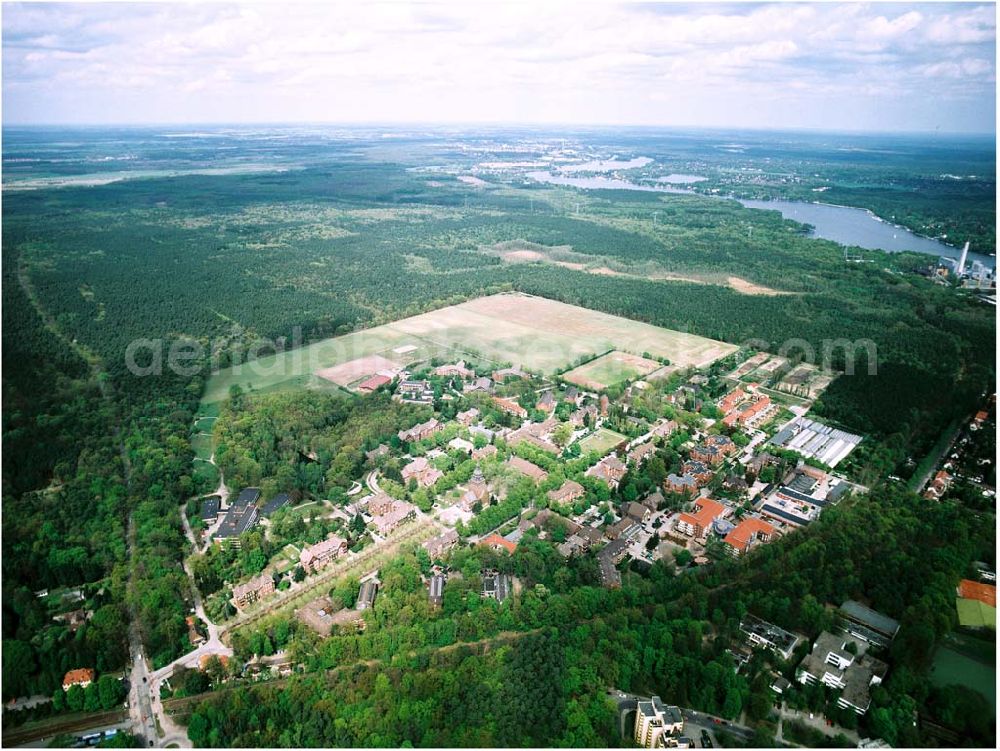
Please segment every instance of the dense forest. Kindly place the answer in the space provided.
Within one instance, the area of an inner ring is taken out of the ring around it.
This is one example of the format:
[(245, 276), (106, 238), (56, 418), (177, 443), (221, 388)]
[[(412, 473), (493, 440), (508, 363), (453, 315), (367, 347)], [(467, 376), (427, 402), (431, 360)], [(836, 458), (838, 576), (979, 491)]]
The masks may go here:
[[(317, 340), (494, 291), (515, 289), (715, 338), (777, 351), (794, 338), (820, 352), (824, 339), (874, 340), (880, 374), (838, 377), (815, 408), (828, 419), (868, 435), (848, 469), (872, 484), (929, 451), (944, 427), (968, 412), (993, 381), (995, 324), (987, 306), (910, 273), (927, 258), (867, 253), (873, 263), (844, 264), (841, 246), (805, 237), (800, 227), (774, 214), (698, 197), (525, 188), (477, 191), (447, 178), (436, 187), (398, 164), (338, 159), (322, 166), (265, 175), (183, 176), (5, 195), (3, 234), (4, 462), (3, 666), (5, 695), (54, 691), (64, 670), (87, 665), (106, 672), (125, 667), (127, 621), (134, 616), (155, 666), (185, 651), (188, 581), (179, 564), (185, 546), (178, 513), (189, 497), (212, 488), (192, 472), (191, 427), (211, 366), (241, 361), (257, 337)], [(561, 597), (607, 600), (585, 619), (568, 614), (562, 623), (516, 616), (510, 630), (540, 629), (494, 653), (436, 655), (422, 669), (376, 677), (372, 668), (337, 675), (331, 691), (315, 676), (278, 688), (241, 689), (212, 698), (192, 718), (192, 736), (206, 743), (478, 743), (590, 745), (609, 742), (613, 718), (596, 687), (610, 684), (679, 695), (676, 700), (730, 714), (750, 699), (752, 682), (733, 681), (724, 650), (692, 633), (726, 634), (739, 607), (750, 606), (783, 625), (816, 631), (793, 603), (809, 592), (820, 603), (866, 592), (892, 615), (935, 605), (968, 561), (986, 555), (979, 530), (958, 507), (931, 516), (910, 498), (877, 492), (870, 507), (843, 509), (751, 560), (691, 576), (631, 575), (623, 592), (612, 596), (593, 588), (593, 570), (559, 575), (555, 558), (527, 577)], [(311, 449), (328, 453), (323, 484), (338, 486), (360, 466), (362, 449), (396, 425), (391, 414), (353, 422), (346, 412), (317, 427), (340, 426)], [(546, 263), (508, 264), (489, 249), (509, 241), (525, 241), (619, 263), (627, 273), (612, 277)], [(186, 372), (134, 376), (126, 366), (126, 349), (136, 339), (163, 340), (163, 355), (178, 340), (202, 345)], [(902, 744), (912, 739), (901, 721), (910, 700), (932, 714), (937, 710), (925, 690), (898, 670), (874, 714)], [(32, 593), (79, 588), (95, 614), (76, 634), (52, 621), (63, 605)], [(741, 294), (724, 285), (650, 279), (649, 268), (662, 273), (732, 275), (791, 294), (767, 296)], [(220, 463), (241, 483), (289, 472), (221, 450)], [(905, 639), (918, 663), (950, 624), (941, 609)], [(393, 692), (399, 697), (397, 723), (364, 722)], [(513, 702), (499, 675), (529, 698), (539, 686), (551, 691), (552, 701)], [(320, 479), (301, 467), (282, 486), (319, 487)], [(879, 530), (885, 555), (877, 557), (857, 529)], [(534, 721), (514, 725), (498, 707), (519, 706)], [(293, 731), (284, 720), (309, 713), (316, 721)], [(272, 691), (275, 701), (247, 703), (245, 693)], [(472, 701), (466, 688), (485, 676), (483, 693)], [(785, 567), (777, 556), (802, 556), (803, 566)], [(906, 600), (883, 589), (903, 580)], [(465, 724), (447, 719), (472, 706)], [(359, 698), (349, 722), (346, 697)], [(942, 543), (927, 556), (926, 539)]]

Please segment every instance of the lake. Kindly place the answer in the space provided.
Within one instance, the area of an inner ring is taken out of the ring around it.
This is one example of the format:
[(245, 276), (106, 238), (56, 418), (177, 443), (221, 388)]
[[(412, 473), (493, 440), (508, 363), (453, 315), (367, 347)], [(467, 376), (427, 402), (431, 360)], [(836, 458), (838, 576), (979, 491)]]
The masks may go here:
[[(866, 209), (797, 201), (736, 199), (747, 208), (779, 211), (784, 217), (814, 227), (811, 236), (830, 240), (844, 245), (891, 252), (910, 251), (958, 259), (962, 250), (932, 238), (922, 236), (884, 221)], [(589, 189), (603, 189), (647, 191), (676, 194), (703, 195), (689, 189), (675, 187), (639, 185), (623, 179), (602, 176), (574, 177), (552, 174), (546, 171), (527, 172), (528, 177), (543, 183)], [(976, 259), (992, 270), (996, 265), (995, 257), (969, 251), (967, 267)], [(728, 198), (724, 196), (703, 196), (707, 197)]]
[[(743, 205), (750, 208), (778, 211), (786, 218), (813, 226), (812, 236), (834, 241), (843, 244), (891, 252), (912, 251), (933, 255), (959, 259), (961, 250), (932, 238), (920, 236), (906, 229), (884, 221), (865, 209), (794, 201), (740, 200)], [(969, 252), (967, 266), (974, 260), (978, 260), (989, 268), (995, 268), (995, 257)]]

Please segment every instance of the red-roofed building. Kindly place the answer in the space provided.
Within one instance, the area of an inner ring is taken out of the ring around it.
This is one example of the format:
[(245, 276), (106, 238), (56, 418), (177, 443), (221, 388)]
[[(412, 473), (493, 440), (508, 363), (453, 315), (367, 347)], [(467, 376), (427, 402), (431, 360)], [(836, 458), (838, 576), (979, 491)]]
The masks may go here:
[(686, 512), (679, 515), (675, 524), (676, 529), (686, 535), (697, 537), (702, 537), (715, 519), (722, 515), (725, 510), (725, 505), (708, 498), (700, 498), (695, 501), (696, 511), (692, 513)]
[(958, 597), (977, 600), (991, 607), (996, 607), (996, 586), (966, 579), (960, 581), (958, 589)]
[(727, 427), (731, 427), (735, 425), (745, 426), (751, 423), (770, 408), (771, 404), (770, 398), (766, 395), (759, 394), (755, 394), (750, 397), (752, 401), (733, 408), (727, 412), (722, 421)]
[(95, 680), (95, 673), (94, 669), (86, 668), (81, 668), (68, 671), (65, 675), (62, 685), (64, 691), (68, 691), (73, 685), (79, 685), (82, 689), (88, 686)]
[(391, 378), (387, 376), (379, 374), (377, 374), (370, 377), (358, 385), (357, 390), (364, 393), (371, 393), (383, 386), (391, 382)]
[(527, 417), (527, 411), (514, 400), (500, 397), (493, 397), (494, 401), (499, 408), (505, 412), (523, 418)]
[(747, 518), (742, 521), (725, 537), (724, 542), (729, 545), (735, 555), (739, 555), (747, 552), (755, 542), (768, 542), (776, 531), (774, 527), (761, 519), (753, 518)]
[(509, 554), (513, 554), (517, 547), (517, 544), (500, 536), (496, 533), (493, 533), (482, 540), (479, 544), (490, 548), (496, 551), (504, 550)]
[(724, 413), (729, 413), (743, 400), (748, 396), (740, 386), (724, 396), (718, 403), (718, 408)]

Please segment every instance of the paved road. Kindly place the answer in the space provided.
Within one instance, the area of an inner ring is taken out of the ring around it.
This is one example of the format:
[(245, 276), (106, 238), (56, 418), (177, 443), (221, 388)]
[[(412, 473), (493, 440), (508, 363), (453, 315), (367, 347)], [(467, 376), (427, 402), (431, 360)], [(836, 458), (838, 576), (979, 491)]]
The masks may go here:
[[(157, 740), (156, 721), (150, 699), (149, 671), (142, 650), (142, 643), (138, 616), (133, 607), (131, 612), (128, 633), (129, 648), (132, 661), (132, 667), (130, 672), (129, 713), (132, 723), (132, 733), (146, 739), (147, 745)], [(135, 530), (134, 519), (130, 514), (128, 532), (128, 548), (129, 560), (134, 562)]]
[(365, 479), (365, 483), (371, 492), (377, 494), (381, 492), (378, 484), (377, 477), (378, 473), (376, 469), (366, 475)]

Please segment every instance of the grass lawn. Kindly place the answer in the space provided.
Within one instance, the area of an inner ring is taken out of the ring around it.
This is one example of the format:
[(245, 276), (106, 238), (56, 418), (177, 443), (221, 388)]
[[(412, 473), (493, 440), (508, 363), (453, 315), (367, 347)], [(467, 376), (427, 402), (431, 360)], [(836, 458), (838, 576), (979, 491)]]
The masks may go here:
[(599, 357), (564, 374), (564, 379), (572, 383), (588, 388), (602, 389), (629, 380), (633, 380), (644, 376), (662, 367), (658, 362), (619, 351), (613, 351)]
[(206, 461), (194, 461), (192, 473), (195, 480), (203, 480), (214, 488), (218, 486), (219, 480), (219, 472), (216, 466)]
[(206, 461), (211, 458), (213, 451), (213, 441), (211, 435), (200, 434), (196, 434), (192, 436), (191, 442), (192, 448), (197, 458)]
[(597, 432), (584, 438), (580, 442), (581, 450), (585, 453), (592, 451), (596, 451), (602, 454), (606, 453), (621, 442), (629, 439), (626, 436), (605, 428), (600, 428)]
[(226, 398), (233, 384), (255, 392), (294, 389), (336, 389), (335, 385), (316, 375), (317, 371), (376, 355), (392, 360), (402, 367), (437, 356), (448, 358), (464, 357), (494, 363), (509, 362), (516, 366), (549, 373), (584, 356), (613, 349), (620, 342), (626, 341), (637, 351), (647, 351), (680, 366), (703, 366), (736, 350), (736, 346), (543, 298), (520, 294), (500, 294), (480, 298), (388, 324), (326, 340), (230, 368), (213, 375), (207, 385), (199, 414), (210, 414), (210, 406)]

